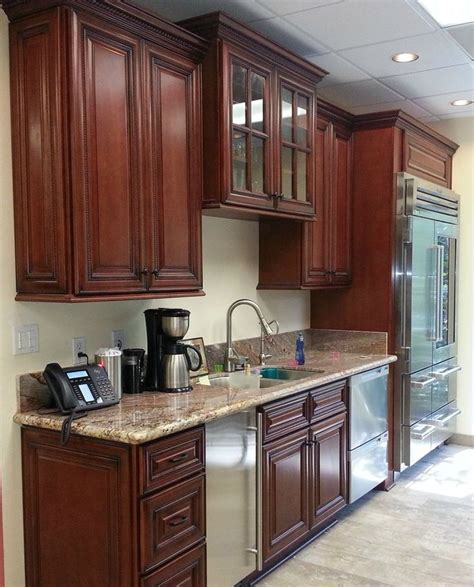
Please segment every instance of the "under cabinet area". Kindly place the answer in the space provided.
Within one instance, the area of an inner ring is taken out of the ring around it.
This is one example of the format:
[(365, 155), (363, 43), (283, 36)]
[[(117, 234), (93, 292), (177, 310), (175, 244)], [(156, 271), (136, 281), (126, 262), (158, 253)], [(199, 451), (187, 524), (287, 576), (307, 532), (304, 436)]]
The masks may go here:
[(283, 217), (314, 217), (316, 145), (313, 138), (316, 118), (316, 85), (326, 73), (316, 66), (258, 34), (250, 28), (220, 12), (180, 22), (182, 26), (208, 39), (211, 45), (203, 63), (204, 174), (204, 209), (215, 209), (216, 214), (232, 216), (241, 213), (250, 212)]
[(315, 148), (315, 205), (316, 219), (311, 222), (298, 223), (286, 220), (261, 219), (259, 229), (259, 289), (317, 289), (351, 285), (352, 242), (352, 117), (343, 111), (319, 100), (318, 105), (318, 115), (314, 138)]
[[(200, 39), (158, 18), (138, 36), (136, 25), (142, 23), (136, 9), (128, 21), (108, 4), (88, 3), (74, 10), (64, 4), (37, 14), (32, 3), (23, 10), (32, 14), (18, 20), (12, 17), (11, 32), (13, 142), (14, 152), (15, 227), (18, 299), (26, 300), (77, 301), (200, 294), (202, 289), (201, 222), (202, 133), (200, 60), (206, 44)], [(9, 12), (8, 1), (3, 6)]]

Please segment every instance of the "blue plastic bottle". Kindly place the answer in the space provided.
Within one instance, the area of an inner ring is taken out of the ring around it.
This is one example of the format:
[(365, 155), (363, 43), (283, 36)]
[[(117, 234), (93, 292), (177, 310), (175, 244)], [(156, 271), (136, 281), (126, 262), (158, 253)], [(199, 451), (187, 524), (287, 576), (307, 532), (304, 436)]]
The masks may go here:
[(304, 365), (305, 361), (304, 346), (304, 340), (302, 332), (299, 332), (296, 340), (296, 344), (295, 359), (298, 365)]

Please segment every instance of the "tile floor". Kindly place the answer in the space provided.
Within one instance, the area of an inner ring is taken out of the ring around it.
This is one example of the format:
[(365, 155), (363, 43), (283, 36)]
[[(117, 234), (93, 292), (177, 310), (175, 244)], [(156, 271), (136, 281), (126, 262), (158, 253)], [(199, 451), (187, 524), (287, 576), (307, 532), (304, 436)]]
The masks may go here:
[(447, 585), (474, 585), (474, 448), (448, 444), (436, 450), (400, 476), (396, 486), (389, 493), (375, 491), (347, 508), (339, 523), (260, 583), (259, 587), (367, 586), (388, 585), (402, 587), (413, 585), (420, 587), (437, 587)]

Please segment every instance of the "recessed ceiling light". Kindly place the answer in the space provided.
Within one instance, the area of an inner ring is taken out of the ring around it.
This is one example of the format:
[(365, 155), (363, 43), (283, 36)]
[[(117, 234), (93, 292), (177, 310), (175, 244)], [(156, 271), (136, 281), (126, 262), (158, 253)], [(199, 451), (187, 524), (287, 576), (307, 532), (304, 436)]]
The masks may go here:
[(420, 58), (418, 54), (407, 52), (403, 52), (405, 53), (398, 53), (392, 56), (392, 60), (399, 63), (406, 63), (414, 61)]
[(459, 99), (454, 101), (453, 102), (452, 100), (451, 105), (456, 106), (466, 106), (471, 104), (474, 103), (474, 100), (466, 99)]
[(438, 22), (441, 27), (445, 27), (462, 24), (474, 21), (474, 3), (470, 0), (457, 0), (453, 1), (443, 0), (417, 0), (429, 14)]

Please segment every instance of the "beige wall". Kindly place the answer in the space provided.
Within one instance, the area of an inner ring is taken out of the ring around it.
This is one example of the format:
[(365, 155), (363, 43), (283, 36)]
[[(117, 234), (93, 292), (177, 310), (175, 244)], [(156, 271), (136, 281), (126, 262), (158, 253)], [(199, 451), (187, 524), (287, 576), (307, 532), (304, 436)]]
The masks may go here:
[(458, 337), (458, 359), (463, 368), (458, 377), (458, 406), (463, 411), (458, 420), (457, 430), (458, 434), (474, 435), (474, 117), (461, 117), (434, 123), (431, 126), (460, 145), (453, 162), (453, 189), (460, 194), (461, 207), (460, 212), (460, 243), (459, 288)]
[[(71, 360), (71, 338), (75, 336), (87, 336), (87, 351), (92, 352), (98, 347), (109, 343), (111, 329), (125, 329), (128, 345), (145, 345), (145, 333), (143, 312), (147, 307), (169, 306), (187, 307), (191, 312), (190, 336), (203, 336), (207, 343), (218, 342), (225, 340), (225, 312), (231, 302), (240, 297), (248, 297), (260, 303), (265, 315), (270, 319), (276, 318), (280, 321), (282, 332), (309, 326), (309, 292), (256, 292), (258, 264), (258, 227), (257, 223), (204, 218), (203, 225), (204, 263), (204, 287), (207, 297), (171, 300), (115, 302), (72, 305), (62, 304), (21, 303), (14, 301), (15, 289), (13, 237), (10, 126), (9, 116), (7, 19), (0, 10), (0, 244), (1, 289), (0, 294), (0, 358), (1, 362), (0, 405), (0, 428), (1, 466), (4, 482), (4, 526), (7, 587), (19, 587), (23, 585), (23, 550), (19, 429), (10, 421), (16, 407), (15, 386), (15, 374), (41, 369), (49, 360), (69, 364)], [(13, 324), (38, 323), (40, 332), (40, 353), (20, 356), (12, 356), (11, 328)], [(259, 329), (256, 316), (249, 308), (239, 308), (235, 314), (234, 337), (240, 338), (258, 335)]]

